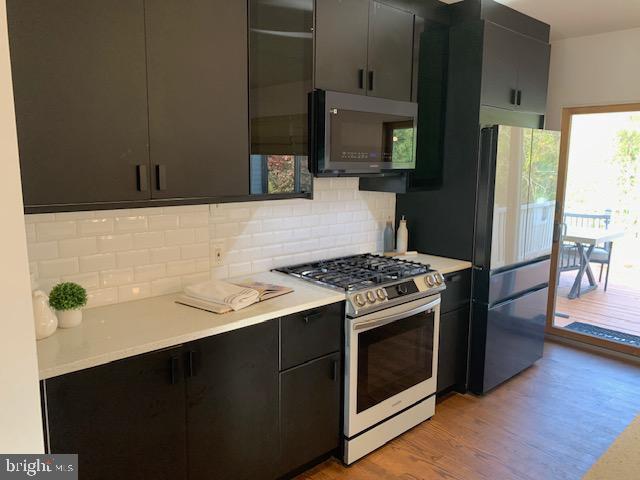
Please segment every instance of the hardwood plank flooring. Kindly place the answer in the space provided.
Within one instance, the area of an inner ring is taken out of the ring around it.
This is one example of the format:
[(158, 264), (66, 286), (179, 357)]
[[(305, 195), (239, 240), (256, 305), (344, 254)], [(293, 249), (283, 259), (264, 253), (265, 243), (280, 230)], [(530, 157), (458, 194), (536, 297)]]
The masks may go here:
[(638, 313), (640, 302), (640, 285), (635, 286), (623, 285), (611, 281), (606, 293), (600, 285), (597, 289), (583, 294), (581, 297), (571, 300), (566, 297), (575, 276), (575, 272), (565, 272), (561, 275), (558, 292), (556, 311), (568, 314), (569, 318), (555, 317), (554, 326), (563, 327), (573, 322), (582, 322), (625, 333), (640, 335), (640, 317)]
[(345, 467), (337, 459), (331, 459), (299, 476), (300, 480), (454, 479), (459, 480), (562, 480), (579, 479), (640, 411), (640, 366), (635, 364), (554, 343), (546, 343), (544, 358), (523, 373), (484, 396), (454, 394), (438, 403), (435, 416), (379, 449), (350, 467)]

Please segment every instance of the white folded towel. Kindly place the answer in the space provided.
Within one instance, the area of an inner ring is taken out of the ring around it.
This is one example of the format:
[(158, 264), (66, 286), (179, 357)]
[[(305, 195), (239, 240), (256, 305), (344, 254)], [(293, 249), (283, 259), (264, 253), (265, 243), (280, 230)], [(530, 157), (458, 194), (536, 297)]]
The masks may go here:
[(259, 300), (259, 292), (253, 289), (245, 288), (219, 280), (212, 280), (201, 283), (192, 285), (185, 287), (185, 293), (189, 296), (202, 301), (226, 305), (236, 311), (251, 305)]

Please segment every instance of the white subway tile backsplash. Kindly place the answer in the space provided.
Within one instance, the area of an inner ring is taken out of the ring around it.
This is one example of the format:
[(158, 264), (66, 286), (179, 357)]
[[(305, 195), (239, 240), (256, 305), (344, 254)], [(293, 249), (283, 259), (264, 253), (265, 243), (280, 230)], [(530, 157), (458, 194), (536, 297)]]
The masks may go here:
[(108, 234), (114, 232), (114, 222), (112, 218), (99, 217), (101, 218), (96, 218), (88, 219), (77, 222), (79, 234), (84, 236)]
[(59, 257), (58, 248), (58, 243), (54, 241), (48, 242), (38, 242), (28, 243), (28, 256), (31, 261), (35, 261), (51, 259), (55, 259)]
[(79, 269), (77, 258), (61, 258), (63, 259), (47, 260), (40, 261), (38, 267), (39, 276), (43, 278), (59, 277), (63, 275), (78, 273)]
[(150, 254), (149, 250), (143, 249), (145, 250), (134, 250), (119, 252), (116, 255), (116, 260), (118, 268), (121, 268), (134, 266), (145, 265), (150, 263)]
[(79, 237), (81, 238), (76, 238), (61, 240), (59, 242), (59, 255), (62, 257), (70, 257), (91, 255), (97, 253), (97, 241), (95, 237)]
[(65, 238), (70, 238), (75, 236), (77, 231), (77, 224), (73, 221), (62, 221), (58, 222), (49, 222), (36, 224), (36, 233), (38, 241), (55, 240)]
[(81, 256), (79, 260), (80, 272), (97, 272), (110, 269), (115, 268), (116, 264), (116, 258), (114, 253), (107, 253), (105, 254), (98, 254), (86, 256)]
[[(395, 218), (395, 194), (358, 191), (358, 180), (349, 178), (315, 179), (315, 199), (311, 201), (300, 199), (187, 206), (157, 207), (103, 211), (29, 215), (25, 217), (31, 271), (44, 289), (48, 289), (60, 281), (74, 281), (88, 288), (89, 306), (103, 305), (181, 291), (186, 285), (208, 279), (248, 275), (284, 265), (376, 250), (382, 245), (382, 232), (387, 217)], [(222, 264), (216, 264), (215, 249), (222, 248)]]
[(134, 282), (134, 274), (132, 268), (125, 268), (123, 269), (119, 269), (107, 270), (100, 273), (100, 287), (110, 287), (122, 285)]

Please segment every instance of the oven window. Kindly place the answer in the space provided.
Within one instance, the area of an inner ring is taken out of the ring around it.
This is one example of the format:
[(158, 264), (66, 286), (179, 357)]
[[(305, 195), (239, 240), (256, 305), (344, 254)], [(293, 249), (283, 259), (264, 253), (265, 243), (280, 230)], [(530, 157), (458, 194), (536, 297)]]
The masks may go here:
[(433, 361), (434, 323), (434, 312), (426, 312), (360, 333), (358, 337), (357, 414), (411, 387), (431, 378)]

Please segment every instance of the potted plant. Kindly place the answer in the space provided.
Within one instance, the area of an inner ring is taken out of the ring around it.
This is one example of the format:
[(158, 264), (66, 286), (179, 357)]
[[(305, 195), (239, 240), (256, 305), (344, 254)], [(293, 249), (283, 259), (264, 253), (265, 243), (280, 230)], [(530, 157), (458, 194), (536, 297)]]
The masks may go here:
[(69, 328), (77, 326), (82, 322), (82, 312), (81, 308), (85, 306), (87, 302), (87, 297), (86, 290), (81, 286), (72, 282), (65, 282), (56, 285), (51, 291), (49, 298), (49, 303), (52, 308), (56, 310), (59, 322), (59, 327), (64, 328)]

